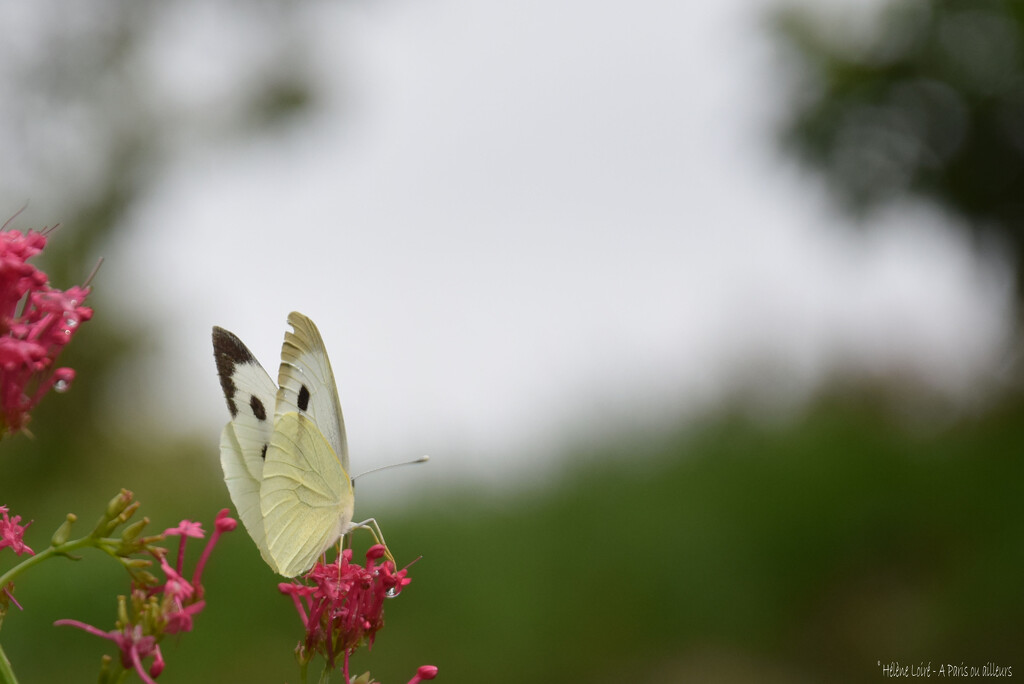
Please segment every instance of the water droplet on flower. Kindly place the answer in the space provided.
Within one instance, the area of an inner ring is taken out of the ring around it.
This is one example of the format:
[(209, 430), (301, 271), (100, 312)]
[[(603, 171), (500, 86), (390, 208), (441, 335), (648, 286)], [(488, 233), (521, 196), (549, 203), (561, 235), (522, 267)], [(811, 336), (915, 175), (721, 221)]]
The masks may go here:
[(58, 379), (53, 386), (54, 391), (61, 393), (66, 392), (68, 389), (70, 384), (67, 380), (63, 379)]
[(400, 592), (394, 588), (389, 588), (386, 592), (385, 594), (386, 598), (393, 598), (399, 595)]
[(75, 316), (70, 315), (65, 317), (65, 324), (68, 329), (73, 329), (79, 325), (79, 319)]

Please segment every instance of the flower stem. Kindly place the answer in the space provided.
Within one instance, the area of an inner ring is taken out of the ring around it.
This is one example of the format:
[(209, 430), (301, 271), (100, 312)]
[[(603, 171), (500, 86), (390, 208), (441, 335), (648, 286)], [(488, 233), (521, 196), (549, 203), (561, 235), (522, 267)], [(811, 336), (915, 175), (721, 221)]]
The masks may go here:
[(37, 554), (31, 556), (10, 569), (0, 577), (0, 587), (4, 587), (11, 582), (24, 571), (55, 555), (61, 555), (89, 546), (96, 546), (96, 538), (90, 535), (79, 539), (66, 542), (55, 546), (51, 546)]
[(0, 646), (0, 683), (5, 684), (17, 684), (17, 680), (14, 674), (9, 661), (4, 652), (2, 646)]

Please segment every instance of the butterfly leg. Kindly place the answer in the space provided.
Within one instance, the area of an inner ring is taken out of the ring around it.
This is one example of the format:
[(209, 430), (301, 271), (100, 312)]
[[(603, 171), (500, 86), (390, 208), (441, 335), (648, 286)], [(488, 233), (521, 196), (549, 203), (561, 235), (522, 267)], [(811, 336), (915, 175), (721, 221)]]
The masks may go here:
[(385, 547), (385, 555), (397, 568), (397, 563), (392, 555), (388, 546), (385, 541), (378, 523), (374, 518), (370, 518), (358, 523), (352, 524), (351, 529), (361, 528), (369, 531), (377, 543)]

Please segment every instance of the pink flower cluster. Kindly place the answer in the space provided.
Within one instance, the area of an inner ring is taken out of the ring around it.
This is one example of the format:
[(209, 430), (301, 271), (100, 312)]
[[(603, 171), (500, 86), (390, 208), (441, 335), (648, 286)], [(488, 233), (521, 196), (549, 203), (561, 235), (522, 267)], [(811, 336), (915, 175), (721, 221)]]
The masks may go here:
[[(20, 526), (21, 516), (9, 517), (9, 509), (5, 506), (0, 506), (0, 549), (9, 547), (17, 556), (26, 553), (34, 556), (34, 551), (24, 543), (23, 538), (28, 524)], [(10, 583), (5, 586), (0, 587), (0, 591), (4, 595), (0, 596), (0, 618), (2, 618), (6, 602), (12, 603), (20, 609), (20, 605), (14, 598), (12, 592), (14, 584)]]
[(9, 509), (5, 506), (0, 506), (0, 549), (10, 547), (17, 556), (26, 553), (33, 555), (33, 550), (24, 543), (23, 539), (24, 533), (29, 524), (20, 526), (21, 516), (9, 517)]
[[(329, 669), (335, 669), (338, 655), (344, 656), (344, 681), (349, 681), (348, 662), (351, 655), (364, 640), (371, 647), (377, 632), (383, 625), (383, 606), (385, 598), (397, 595), (410, 582), (405, 569), (396, 572), (394, 563), (389, 560), (377, 564), (386, 553), (386, 547), (377, 543), (366, 552), (366, 567), (351, 562), (352, 549), (344, 549), (335, 563), (318, 563), (304, 578), (313, 584), (280, 583), (279, 591), (291, 596), (306, 630), (306, 638), (297, 651), (300, 662), (308, 663), (317, 652), (323, 654)], [(434, 678), (418, 673), (419, 679)]]
[(21, 431), (28, 422), (30, 413), (52, 386), (63, 391), (75, 376), (71, 368), (53, 368), (56, 357), (73, 336), (80, 324), (92, 317), (92, 310), (82, 304), (89, 292), (89, 287), (73, 287), (63, 292), (49, 286), (46, 274), (27, 262), (45, 248), (47, 237), (45, 233), (33, 231), (2, 230), (0, 234), (0, 433)]
[[(183, 563), (187, 537), (202, 538), (204, 534), (199, 524), (185, 520), (177, 527), (165, 530), (164, 536), (180, 536), (179, 550), (175, 567), (170, 567), (165, 554), (158, 557), (165, 579), (163, 583), (148, 587), (132, 587), (130, 611), (125, 597), (120, 597), (118, 628), (108, 632), (76, 620), (64, 619), (56, 621), (56, 625), (75, 626), (91, 634), (113, 641), (120, 650), (122, 668), (135, 670), (144, 682), (152, 684), (166, 666), (158, 643), (164, 635), (192, 631), (194, 618), (205, 606), (201, 582), (202, 572), (221, 534), (237, 528), (237, 521), (228, 515), (228, 509), (223, 509), (217, 516), (214, 530), (189, 580), (183, 576)], [(147, 659), (153, 660), (147, 669), (142, 662)]]

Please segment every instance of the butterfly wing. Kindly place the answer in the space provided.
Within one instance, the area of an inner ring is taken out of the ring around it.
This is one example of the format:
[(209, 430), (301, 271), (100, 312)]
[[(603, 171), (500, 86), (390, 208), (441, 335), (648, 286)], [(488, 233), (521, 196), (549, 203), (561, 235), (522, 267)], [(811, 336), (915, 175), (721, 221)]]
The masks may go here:
[(273, 430), (273, 415), (267, 413), (274, 405), (277, 388), (273, 381), (246, 346), (232, 332), (214, 326), (212, 336), (215, 360), (221, 385), (232, 419), (223, 429), (220, 442), (221, 463), (229, 493), (243, 524), (258, 547), (265, 561), (270, 563), (259, 500), (260, 484), (263, 478), (264, 460)]
[(290, 411), (310, 416), (338, 458), (344, 472), (349, 473), (349, 460), (346, 433), (334, 376), (322, 338), (315, 324), (307, 316), (293, 311), (287, 318), (295, 332), (286, 332), (281, 356), (275, 414), (277, 419)]
[(351, 482), (330, 444), (310, 417), (303, 413), (288, 412), (276, 418), (264, 466), (259, 498), (271, 567), (286, 577), (293, 577), (308, 570), (316, 561), (341, 535), (349, 530), (353, 513), (354, 499)]

